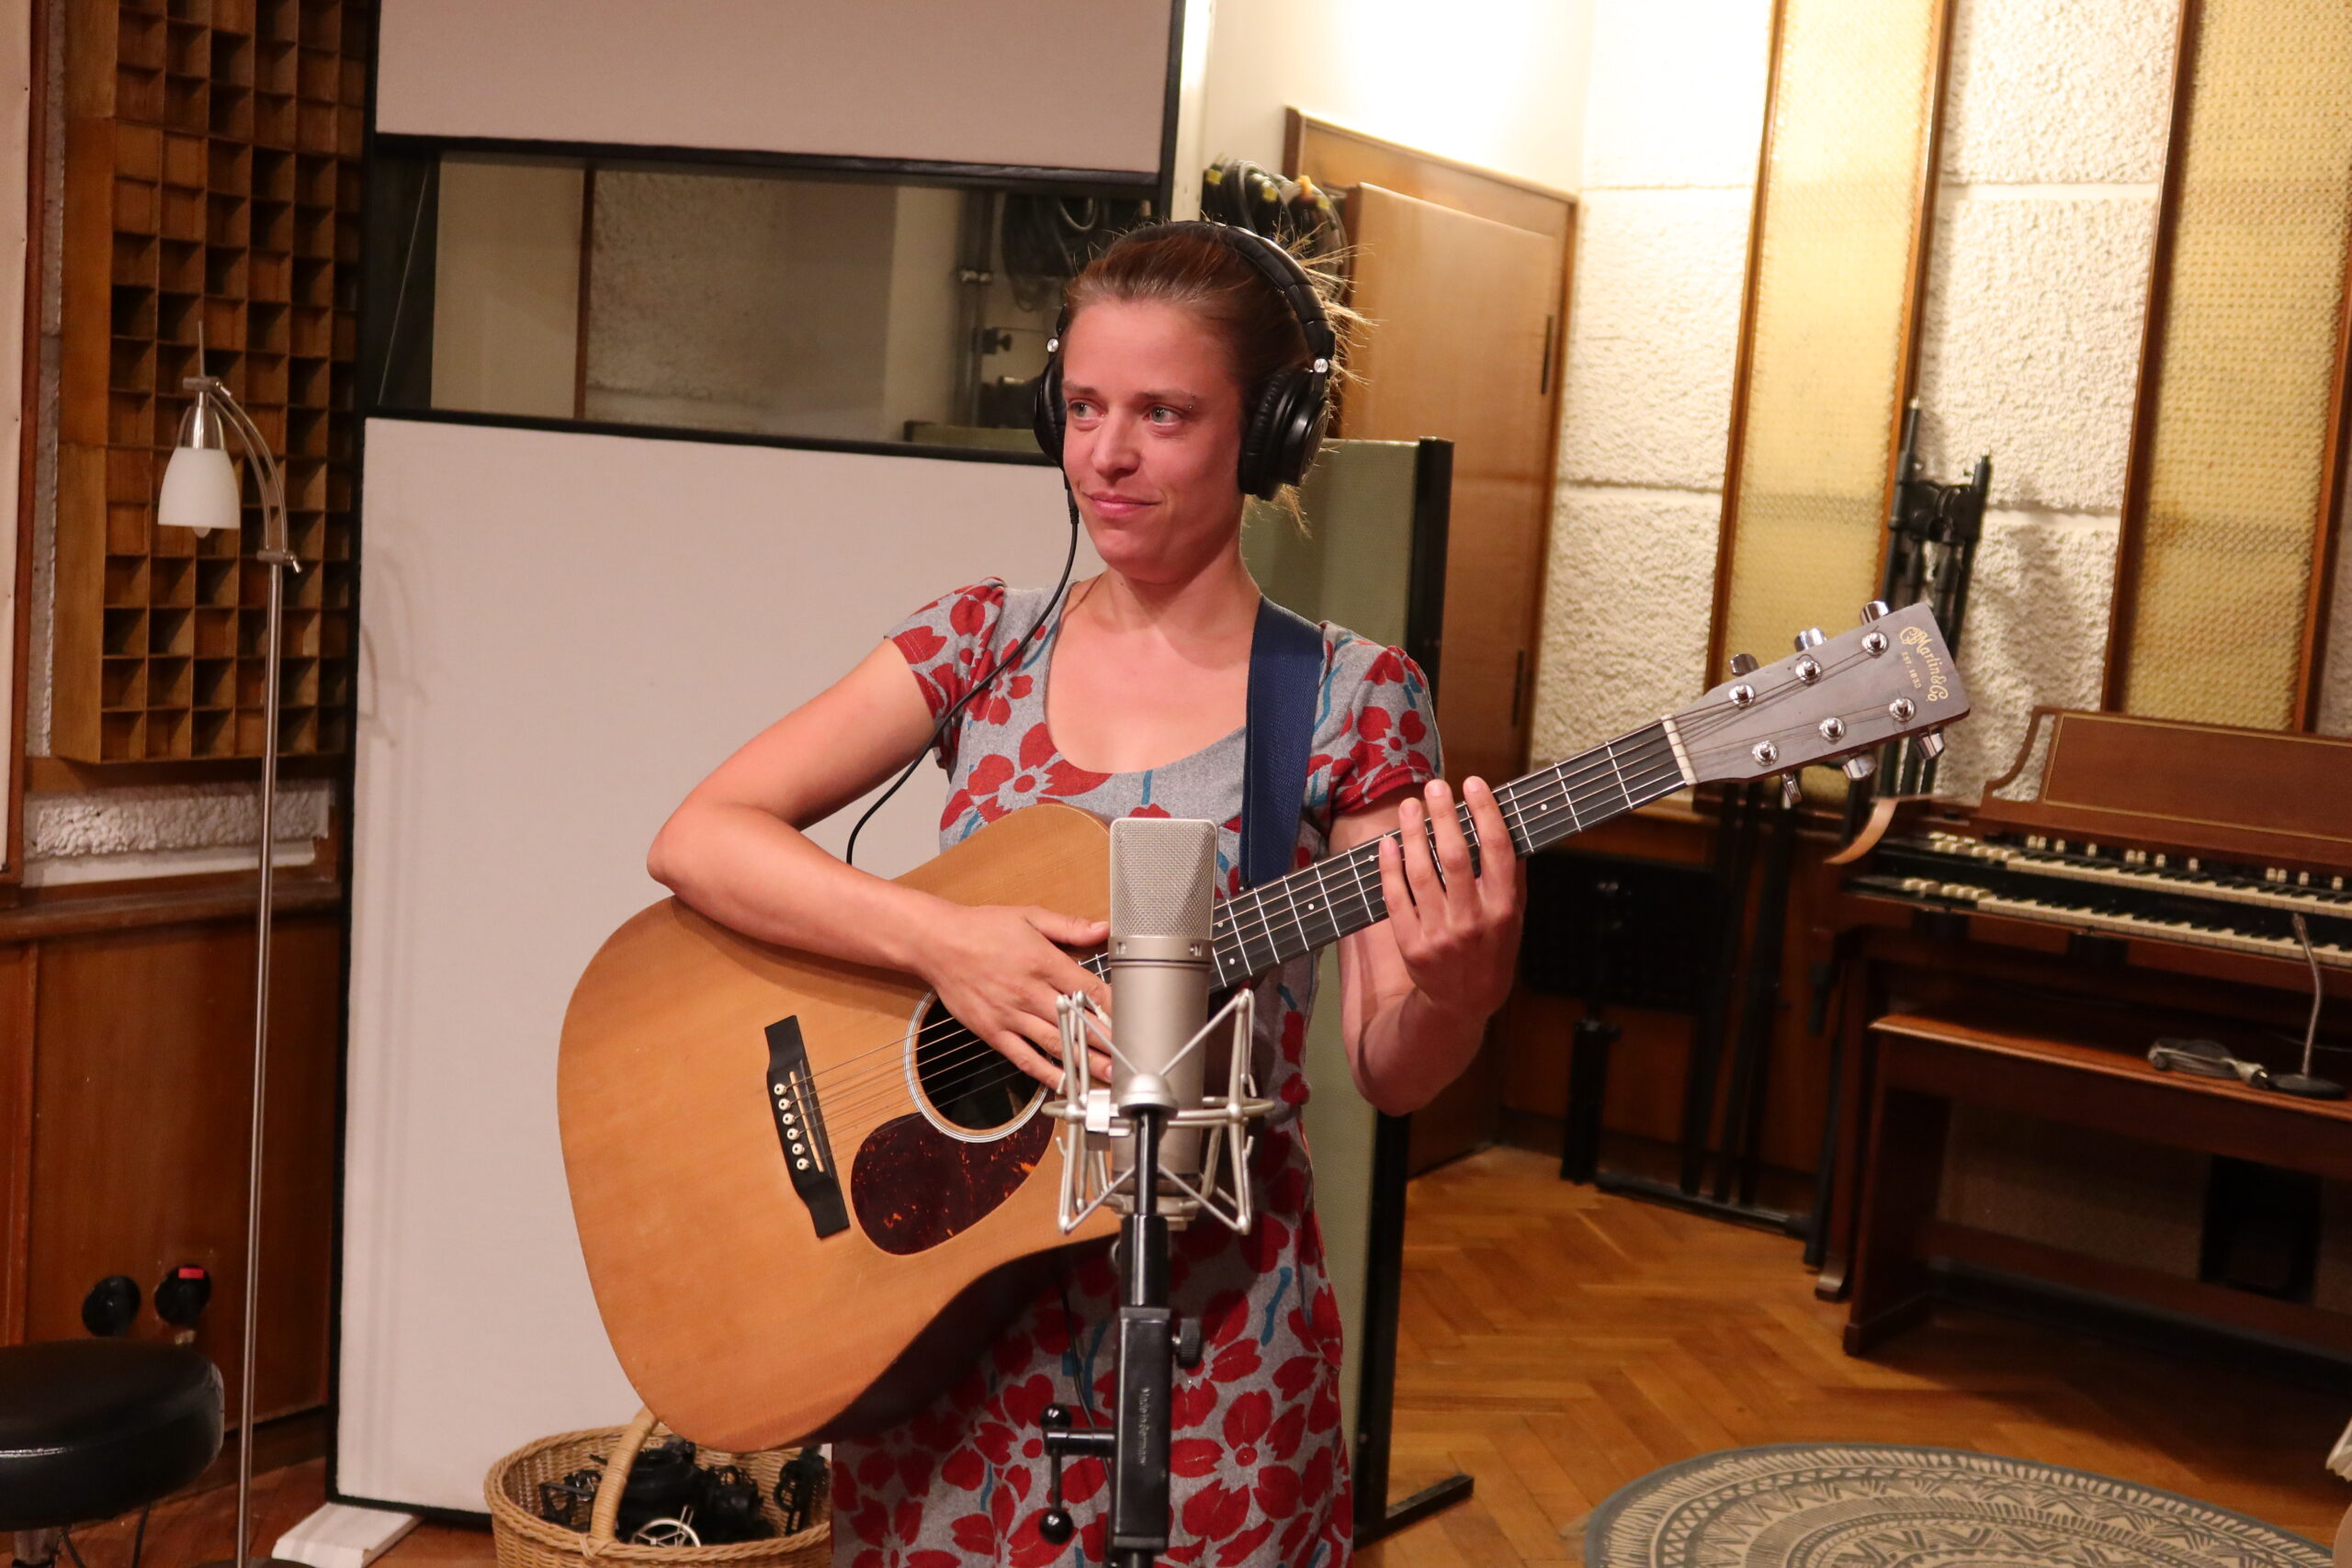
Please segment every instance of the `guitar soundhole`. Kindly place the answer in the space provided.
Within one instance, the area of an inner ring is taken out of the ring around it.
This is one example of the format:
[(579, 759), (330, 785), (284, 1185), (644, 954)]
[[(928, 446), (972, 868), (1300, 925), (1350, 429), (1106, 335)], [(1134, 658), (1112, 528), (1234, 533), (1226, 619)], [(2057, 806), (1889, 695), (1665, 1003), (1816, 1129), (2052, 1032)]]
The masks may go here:
[(1041, 1086), (958, 1023), (934, 998), (922, 1019), (914, 1051), (915, 1074), (925, 1098), (937, 1116), (957, 1128), (977, 1133), (999, 1129), (1016, 1120), (1042, 1092)]

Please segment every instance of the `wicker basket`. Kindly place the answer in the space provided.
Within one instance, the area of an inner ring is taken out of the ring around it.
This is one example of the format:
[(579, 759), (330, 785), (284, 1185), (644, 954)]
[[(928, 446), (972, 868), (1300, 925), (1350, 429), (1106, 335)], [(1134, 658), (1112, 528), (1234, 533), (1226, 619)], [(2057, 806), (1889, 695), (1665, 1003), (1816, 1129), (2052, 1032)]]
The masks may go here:
[[(640, 1450), (658, 1427), (650, 1411), (641, 1411), (629, 1427), (572, 1432), (539, 1439), (502, 1459), (490, 1471), (484, 1487), (500, 1568), (578, 1568), (585, 1561), (686, 1568), (709, 1565), (739, 1568), (824, 1568), (831, 1557), (829, 1500), (820, 1498), (817, 1522), (798, 1533), (736, 1543), (707, 1546), (646, 1546), (615, 1540), (615, 1527), (627, 1479)], [(539, 1485), (590, 1465), (597, 1454), (606, 1461), (588, 1531), (584, 1534), (545, 1520), (537, 1514)], [(746, 1455), (724, 1455), (706, 1450), (703, 1458), (743, 1467), (760, 1489), (763, 1517), (781, 1527), (770, 1493), (781, 1469), (798, 1450), (775, 1450)]]

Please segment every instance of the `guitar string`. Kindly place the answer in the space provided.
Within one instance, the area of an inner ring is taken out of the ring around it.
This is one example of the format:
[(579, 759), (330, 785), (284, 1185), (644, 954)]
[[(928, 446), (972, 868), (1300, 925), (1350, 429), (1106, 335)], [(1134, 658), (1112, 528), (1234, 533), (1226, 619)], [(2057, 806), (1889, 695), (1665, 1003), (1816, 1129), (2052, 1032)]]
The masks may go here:
[[(1567, 769), (1578, 761), (1577, 758), (1535, 773), (1498, 793), (1498, 802), (1508, 798), (1507, 813), (1520, 806), (1519, 797), (1523, 792), (1540, 797), (1564, 796), (1572, 818), (1581, 829), (1583, 814), (1574, 808), (1582, 796), (1578, 791), (1614, 767), (1622, 767), (1626, 760), (1613, 757), (1616, 748), (1626, 744), (1632, 765), (1643, 782), (1633, 791), (1595, 790), (1601, 799), (1615, 792), (1620, 803), (1605, 814), (1616, 816), (1634, 804), (1632, 794), (1644, 792), (1670, 777), (1679, 784), (1679, 765), (1669, 766), (1670, 751), (1660, 752), (1666, 739), (1662, 730), (1643, 739), (1639, 730), (1584, 753), (1583, 780), (1571, 784)], [(949, 1018), (917, 1033), (917, 1047), (945, 1045), (949, 1055), (934, 1056), (930, 1063), (931, 1090), (935, 1097), (964, 1087), (970, 1077), (990, 1066), (987, 1057), (1002, 1054), (963, 1026), (959, 1021)], [(1385, 909), (1374, 909), (1371, 896), (1361, 891), (1364, 862), (1376, 858), (1376, 840), (1349, 852), (1357, 859), (1345, 868), (1360, 886), (1356, 897), (1333, 900), (1320, 879), (1329, 874), (1322, 868), (1338, 866), (1349, 857), (1331, 857), (1259, 892), (1268, 895), (1261, 909), (1271, 907), (1271, 894), (1280, 889), (1295, 908), (1295, 886), (1302, 876), (1315, 873), (1327, 911), (1333, 908), (1351, 915), (1361, 912), (1374, 921), (1385, 917)], [(1256, 931), (1244, 933), (1239, 942), (1245, 964), (1249, 962), (1248, 942), (1266, 939), (1272, 962), (1280, 962), (1284, 954), (1270, 936), (1276, 916), (1262, 912)], [(834, 1090), (855, 1090), (860, 1081), (867, 1081), (872, 1075), (863, 1074), (850, 1083), (842, 1082), (838, 1074), (853, 1062), (842, 1062), (819, 1076), (832, 1077)], [(905, 1090), (903, 1055), (899, 1063), (886, 1065), (891, 1096)], [(1722, 726), (1702, 719), (1684, 726), (1685, 730), (1702, 739), (1707, 731)], [(1227, 916), (1228, 935), (1233, 930), (1229, 900), (1220, 903), (1220, 911)], [(1086, 963), (1091, 974), (1102, 975), (1100, 958)], [(877, 1052), (906, 1043), (904, 1035), (874, 1049)], [(1791, 726), (1773, 734), (1792, 734), (1801, 726)], [(1295, 920), (1302, 934), (1306, 934), (1304, 920)], [(1459, 815), (1466, 818), (1466, 808), (1457, 808)], [(1858, 714), (1871, 709), (1849, 710)], [(1671, 786), (1657, 794), (1671, 793)], [(1597, 752), (1601, 760), (1590, 761)]]
[[(1348, 919), (1361, 913), (1370, 924), (1385, 918), (1384, 888), (1380, 908), (1363, 886), (1363, 862), (1376, 859), (1376, 840), (1341, 856), (1333, 856), (1256, 891), (1260, 910), (1271, 910), (1273, 894), (1281, 892), (1293, 911), (1287, 919), (1312, 949), (1337, 939)], [(1604, 759), (1585, 768), (1588, 783), (1607, 768), (1615, 772), (1630, 766), (1631, 773), (1619, 773), (1618, 804), (1595, 819), (1604, 819), (1668, 793), (1680, 784), (1681, 772), (1661, 730), (1642, 739), (1640, 730), (1595, 749)], [(962, 1052), (932, 1061), (930, 1090), (935, 1098), (963, 1089), (971, 1078), (990, 1066), (986, 1057), (1001, 1053), (957, 1024), (944, 1043)], [(1576, 810), (1577, 787), (1564, 784), (1566, 762), (1517, 782), (1496, 794), (1508, 825), (1517, 815), (1520, 836), (1525, 837), (1525, 814), (1517, 796), (1546, 773), (1556, 774), (1532, 792), (1539, 795), (1565, 795), (1577, 830), (1583, 829), (1582, 814)], [(1249, 942), (1266, 940), (1271, 961), (1262, 967), (1252, 965), (1252, 974), (1261, 973), (1288, 957), (1271, 936), (1279, 916), (1263, 912), (1256, 931), (1238, 938), (1244, 964), (1250, 963)], [(1332, 928), (1332, 936), (1313, 940), (1305, 917), (1298, 913), (1296, 890), (1310, 874), (1317, 887), (1318, 912)], [(1333, 898), (1324, 879), (1343, 865), (1357, 884), (1353, 896)], [(1233, 906), (1241, 900), (1225, 900), (1219, 904), (1219, 917), (1226, 921), (1226, 937), (1234, 934)], [(1476, 834), (1465, 807), (1456, 810), (1466, 829)], [(1684, 727), (1701, 734), (1718, 726), (1701, 723)], [(1874, 704), (1840, 716), (1859, 716), (1876, 708)], [(1627, 757), (1616, 757), (1616, 749), (1628, 741)], [(1791, 726), (1773, 733), (1792, 734), (1802, 726)], [(1089, 965), (1091, 972), (1101, 974), (1099, 962)], [(904, 1084), (900, 1071), (892, 1091)], [(956, 1032), (964, 1034), (962, 1043), (952, 1037)], [(1596, 791), (1604, 800), (1610, 791)]]
[[(944, 1099), (951, 1100), (993, 1068), (990, 1057), (1001, 1058), (1001, 1052), (959, 1026), (964, 1038), (949, 1037), (923, 1043), (945, 1047), (949, 1055), (935, 1055), (929, 1065), (927, 1089), (935, 1103)], [(1367, 924), (1385, 918), (1385, 902), (1374, 904), (1380, 893), (1376, 882), (1369, 891), (1362, 887), (1363, 877), (1357, 874), (1358, 891), (1342, 897), (1326, 898), (1327, 907), (1347, 915), (1363, 914)], [(871, 1072), (845, 1085), (836, 1081), (836, 1090), (848, 1089), (854, 1097), (844, 1101), (846, 1114), (872, 1107), (872, 1095), (856, 1095), (858, 1088), (874, 1086)], [(1373, 860), (1361, 852), (1374, 849), (1375, 840), (1342, 856), (1330, 857), (1311, 869), (1343, 866), (1352, 872)], [(1680, 774), (1668, 754), (1655, 760), (1642, 787), (1670, 778), (1679, 781)], [(904, 1057), (877, 1070), (889, 1072), (895, 1079), (891, 1093), (904, 1091)], [(1612, 786), (1608, 795), (1615, 800), (1625, 799)], [(1614, 816), (1625, 808), (1622, 804), (1606, 814)], [(1268, 884), (1268, 891), (1281, 884)]]
[[(990, 1057), (1001, 1058), (1001, 1051), (965, 1030), (963, 1039), (949, 1038), (927, 1043), (944, 1046), (949, 1054), (936, 1056), (928, 1064), (926, 1089), (934, 1103), (952, 1099), (981, 1079), (995, 1066)], [(1365, 890), (1361, 874), (1356, 875), (1357, 891), (1326, 898), (1326, 906), (1344, 917), (1363, 914), (1370, 924), (1385, 917), (1385, 901), (1377, 905), (1378, 885)], [(866, 1082), (836, 1083), (836, 1091), (847, 1088), (854, 1097), (842, 1101), (845, 1115), (871, 1107), (873, 1097), (855, 1093), (860, 1087), (872, 1087), (870, 1074)], [(1352, 872), (1371, 859), (1358, 852), (1374, 848), (1370, 842), (1355, 852), (1317, 863), (1318, 867), (1342, 867)], [(1642, 786), (1680, 776), (1669, 755), (1656, 760)], [(905, 1090), (903, 1058), (885, 1068), (894, 1076), (893, 1092)], [(1612, 787), (1609, 793), (1613, 799), (1623, 799)], [(1608, 814), (1614, 815), (1625, 808), (1621, 805)]]
[[(1510, 784), (1496, 792), (1498, 804), (1524, 818), (1532, 810), (1549, 812), (1565, 803), (1578, 831), (1583, 825), (1583, 793), (1627, 760), (1614, 755), (1623, 746), (1635, 767), (1666, 768), (1670, 754), (1659, 751), (1668, 743), (1662, 727), (1655, 723)], [(1272, 912), (1272, 893), (1281, 890), (1295, 908), (1295, 886), (1300, 878), (1329, 867), (1345, 857), (1331, 857), (1256, 892), (1250, 907), (1259, 917), (1255, 930), (1241, 931), (1238, 940), (1246, 959), (1250, 943), (1264, 939), (1278, 962), (1282, 953), (1270, 936), (1279, 918)], [(1781, 702), (1805, 688), (1790, 687), (1767, 694), (1759, 703), (1740, 710), (1718, 708), (1680, 723), (1686, 752), (1721, 727), (1736, 723), (1751, 725), (1759, 706)], [(951, 1017), (919, 1030), (911, 1042), (918, 1050), (944, 1043), (953, 1048), (996, 1050)], [(910, 1043), (902, 1032), (814, 1075), (842, 1089), (840, 1075), (862, 1058)], [(1597, 789), (1600, 799), (1615, 793), (1622, 803), (1608, 815), (1619, 814), (1634, 804), (1625, 792), (1611, 787)], [(1349, 852), (1375, 863), (1377, 840)], [(1868, 656), (1852, 654), (1824, 671), (1828, 675)], [(1218, 906), (1233, 931), (1232, 899)], [(1457, 818), (1476, 831), (1465, 807), (1457, 807)], [(1792, 734), (1805, 727), (1797, 725), (1772, 731), (1773, 736)], [(903, 1086), (903, 1069), (893, 1064), (890, 1077)], [(1098, 959), (1086, 964), (1098, 978), (1103, 972)], [(1365, 897), (1340, 907), (1371, 908)], [(933, 1075), (938, 1074), (944, 1058), (931, 1063)], [(1362, 866), (1346, 868), (1361, 882)], [(1849, 713), (1873, 712), (1877, 704)], [(1679, 765), (1671, 770), (1679, 780)]]
[[(1306, 872), (1315, 872), (1324, 916), (1332, 928), (1332, 936), (1314, 941), (1303, 917), (1292, 920), (1310, 949), (1336, 939), (1347, 919), (1361, 914), (1366, 925), (1385, 918), (1385, 888), (1380, 888), (1381, 906), (1374, 906), (1373, 892), (1365, 890), (1362, 874), (1368, 849), (1376, 857), (1376, 840), (1342, 856), (1331, 857), (1261, 891), (1270, 895), (1297, 882)], [(1681, 770), (1668, 750), (1661, 752), (1662, 734), (1642, 743), (1648, 755), (1618, 760), (1621, 770), (1630, 761), (1631, 773), (1621, 773), (1620, 782), (1628, 786), (1616, 793), (1618, 803), (1594, 819), (1604, 819), (1671, 792), (1680, 784)], [(993, 1065), (989, 1059), (1002, 1054), (958, 1026), (965, 1038), (959, 1052), (933, 1060), (927, 1089), (934, 1100), (951, 1099)], [(1356, 885), (1352, 895), (1333, 898), (1322, 880), (1326, 869), (1344, 865)], [(888, 1099), (904, 1091), (903, 1069), (894, 1074)], [(1287, 956), (1269, 939), (1270, 969)], [(870, 1107), (870, 1100), (862, 1098), (846, 1102), (844, 1113)], [(958, 1050), (958, 1043), (951, 1038), (946, 1043), (952, 1054)], [(1250, 962), (1246, 944), (1242, 949), (1244, 964)], [(1221, 913), (1234, 902), (1229, 900), (1220, 906)], [(1295, 908), (1295, 894), (1286, 895)], [(1571, 806), (1571, 818), (1581, 821)], [(1089, 967), (1100, 974), (1099, 963)], [(1506, 807), (1507, 823), (1513, 812)], [(855, 1089), (854, 1084), (835, 1087)], [(1260, 924), (1270, 928), (1271, 918)]]
[[(992, 1069), (1000, 1052), (967, 1032), (959, 1053), (933, 1060), (925, 1088), (934, 1101), (952, 1099)], [(1377, 886), (1365, 889), (1361, 874), (1366, 857), (1333, 857), (1318, 863), (1318, 867), (1344, 867), (1354, 874), (1355, 891), (1337, 897), (1325, 896), (1324, 904), (1335, 928), (1360, 914), (1366, 925), (1385, 918), (1385, 890)], [(1646, 767), (1637, 763), (1627, 778), (1636, 781), (1633, 794), (1654, 799), (1679, 784), (1680, 773), (1668, 753), (1654, 759)], [(849, 1102), (852, 1108), (870, 1108), (870, 1099), (863, 1098)], [(903, 1089), (903, 1073), (892, 1088), (891, 1098)], [(1602, 815), (1615, 816), (1626, 808), (1617, 804)], [(1284, 956), (1278, 948), (1272, 950), (1276, 963)], [(1298, 924), (1300, 935), (1308, 935), (1303, 919)], [(955, 1051), (960, 1043), (950, 1040), (947, 1044)]]
[[(1655, 723), (1530, 775), (1497, 791), (1498, 801), (1524, 818), (1529, 810), (1551, 811), (1565, 803), (1580, 831), (1584, 814), (1576, 808), (1584, 802), (1582, 792), (1624, 760), (1613, 757), (1617, 748), (1625, 746), (1636, 770), (1649, 765), (1664, 771), (1668, 758), (1657, 753), (1667, 738)], [(1744, 709), (1721, 709), (1683, 721), (1680, 727), (1687, 750), (1714, 729), (1752, 718), (1762, 704), (1775, 704), (1803, 689), (1792, 687), (1768, 694), (1761, 703)], [(952, 1016), (917, 1032), (912, 1043), (918, 1050), (944, 1044), (952, 1050), (996, 1052), (996, 1048), (973, 1034)], [(1255, 931), (1243, 931), (1238, 939), (1246, 963), (1249, 943), (1264, 939), (1278, 962), (1281, 949), (1270, 938), (1277, 918), (1270, 910), (1270, 896), (1252, 903), (1260, 917)], [(841, 1075), (859, 1059), (910, 1043), (902, 1032), (814, 1075), (815, 1079), (831, 1079), (836, 1090), (853, 1086), (842, 1082)], [(1256, 892), (1265, 896), (1281, 889), (1295, 907), (1295, 892), (1285, 885), (1340, 862), (1345, 857), (1331, 857)], [(944, 1089), (953, 1080), (937, 1077), (944, 1066), (953, 1066), (957, 1057), (935, 1057), (930, 1065), (934, 1079)], [(1371, 897), (1364, 896), (1338, 903), (1340, 908), (1371, 913)], [(1630, 795), (1611, 788), (1596, 791), (1600, 798), (1615, 793), (1623, 803), (1608, 815), (1617, 815), (1633, 805)], [(903, 1062), (886, 1065), (893, 1086), (904, 1088)], [(1376, 840), (1351, 852), (1368, 862), (1376, 860)], [(1831, 666), (1826, 675), (1867, 656), (1853, 654)], [(1099, 957), (1085, 964), (1099, 978), (1103, 973)], [(1232, 931), (1231, 900), (1219, 903)], [(1804, 727), (1793, 726), (1771, 732), (1775, 735), (1792, 734)], [(1361, 883), (1363, 867), (1351, 864), (1346, 868)], [(1458, 819), (1467, 819), (1467, 807), (1457, 807)], [(1874, 705), (1854, 712), (1872, 712)], [(1679, 765), (1671, 771), (1679, 780)]]

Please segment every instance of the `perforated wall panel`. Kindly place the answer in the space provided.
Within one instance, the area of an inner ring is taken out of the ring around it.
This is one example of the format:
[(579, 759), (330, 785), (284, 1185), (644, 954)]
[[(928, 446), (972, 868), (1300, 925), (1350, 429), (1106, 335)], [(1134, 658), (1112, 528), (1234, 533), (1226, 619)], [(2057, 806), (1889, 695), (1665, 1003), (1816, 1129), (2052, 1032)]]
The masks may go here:
[(2159, 276), (2124, 511), (2123, 561), (2108, 678), (2109, 705), (2152, 716), (2276, 728), (2306, 727), (2312, 700), (2309, 651), (2318, 626), (2313, 587), (2334, 512), (2333, 440), (2342, 410), (2341, 347), (2347, 242), (2352, 218), (2352, 11), (2339, 6), (2278, 6), (2259, 0), (2192, 0), (2182, 36), (2185, 114), (2177, 117), (2159, 233)]
[(1947, 0), (1782, 0), (1775, 31), (1774, 85), (1761, 169), (1726, 495), (1713, 668), (1735, 650), (1775, 658), (1796, 628), (1848, 626), (1876, 589), (1884, 499), (1900, 400), (1906, 390), (1935, 108), (1940, 95)]

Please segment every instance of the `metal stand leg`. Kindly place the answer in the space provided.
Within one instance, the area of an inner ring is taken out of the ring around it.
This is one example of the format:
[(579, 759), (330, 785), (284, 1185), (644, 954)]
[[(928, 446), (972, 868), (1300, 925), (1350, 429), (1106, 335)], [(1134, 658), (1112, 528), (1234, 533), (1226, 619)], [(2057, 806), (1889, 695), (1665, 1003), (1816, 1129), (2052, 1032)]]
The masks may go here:
[(1589, 1003), (1587, 1013), (1573, 1028), (1570, 1049), (1566, 1123), (1560, 1175), (1562, 1179), (1589, 1184), (1596, 1179), (1611, 1047), (1622, 1035), (1622, 1028), (1600, 1018), (1599, 1003)]

